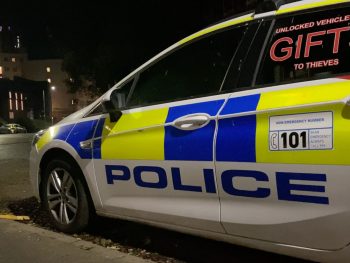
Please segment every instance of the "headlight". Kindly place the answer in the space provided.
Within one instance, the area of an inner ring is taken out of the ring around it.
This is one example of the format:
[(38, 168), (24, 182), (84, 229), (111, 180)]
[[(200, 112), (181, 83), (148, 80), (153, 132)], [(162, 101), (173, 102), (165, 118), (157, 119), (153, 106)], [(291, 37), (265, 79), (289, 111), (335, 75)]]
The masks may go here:
[(32, 146), (36, 146), (35, 145), (46, 131), (47, 130), (41, 130), (35, 134), (32, 141)]

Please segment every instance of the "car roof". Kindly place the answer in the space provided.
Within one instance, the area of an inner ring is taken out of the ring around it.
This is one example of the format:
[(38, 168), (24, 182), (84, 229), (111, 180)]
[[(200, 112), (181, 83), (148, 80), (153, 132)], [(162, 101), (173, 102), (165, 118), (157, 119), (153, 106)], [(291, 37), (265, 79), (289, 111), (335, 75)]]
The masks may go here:
[(283, 5), (276, 11), (276, 15), (280, 15), (283, 14), (288, 13), (305, 10), (315, 8), (331, 5), (339, 4), (343, 3), (350, 2), (349, 0), (301, 0), (303, 1), (299, 1)]

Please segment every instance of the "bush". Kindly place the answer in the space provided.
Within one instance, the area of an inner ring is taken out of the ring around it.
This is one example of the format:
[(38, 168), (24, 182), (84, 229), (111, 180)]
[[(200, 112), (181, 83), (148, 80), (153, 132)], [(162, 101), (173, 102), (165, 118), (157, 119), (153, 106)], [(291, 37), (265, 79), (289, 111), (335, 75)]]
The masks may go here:
[(6, 125), (6, 121), (4, 120), (0, 117), (0, 126), (4, 125), (5, 123)]
[(20, 118), (15, 119), (14, 123), (20, 124), (20, 125), (25, 127), (27, 130), (27, 132), (36, 132), (37, 130), (37, 129), (34, 124), (32, 120), (28, 118), (24, 117), (20, 117)]
[(52, 125), (50, 121), (36, 119), (32, 121), (35, 127), (36, 127), (36, 131), (42, 130), (46, 129)]
[[(10, 122), (19, 124), (27, 129), (27, 132), (30, 133), (38, 132), (39, 130), (43, 130), (48, 128), (51, 126), (51, 122), (44, 120), (37, 120), (39, 119), (32, 120), (26, 117), (20, 117)], [(0, 119), (0, 127), (2, 123), (2, 119)], [(5, 120), (2, 124), (6, 124)]]

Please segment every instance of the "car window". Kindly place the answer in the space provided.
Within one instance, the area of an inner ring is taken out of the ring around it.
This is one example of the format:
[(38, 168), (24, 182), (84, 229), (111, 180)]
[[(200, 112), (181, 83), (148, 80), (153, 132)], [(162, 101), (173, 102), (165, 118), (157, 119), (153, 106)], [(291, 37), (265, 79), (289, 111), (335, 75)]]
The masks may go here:
[[(111, 100), (116, 109), (121, 109), (125, 106), (133, 84), (133, 80), (134, 79), (130, 80), (120, 88), (116, 89), (112, 92), (110, 96), (110, 100)], [(105, 111), (101, 103), (99, 103), (84, 117), (90, 117), (100, 115), (104, 113), (105, 113)]]
[(110, 98), (114, 106), (118, 109), (124, 108), (126, 105), (127, 101), (129, 97), (130, 92), (133, 85), (133, 80), (134, 79), (130, 80), (120, 88), (113, 91), (111, 94)]
[(315, 78), (322, 78), (331, 76), (335, 74), (350, 72), (350, 8), (337, 9), (297, 15), (290, 17), (286, 17), (277, 19), (269, 45), (264, 56), (263, 65), (257, 80), (257, 84), (276, 84), (284, 82), (289, 82), (300, 81)]
[(160, 102), (171, 101), (198, 96), (210, 94), (218, 92), (230, 62), (245, 32), (245, 26), (239, 27), (216, 33), (196, 41), (181, 48), (175, 51), (153, 65), (140, 74), (139, 80), (132, 95), (127, 105), (133, 107), (143, 105), (155, 104)]
[(104, 113), (104, 110), (100, 102), (97, 106), (96, 104), (96, 108), (95, 106), (85, 117), (90, 117), (100, 115)]
[(230, 66), (228, 73), (225, 78), (225, 81), (221, 89), (221, 92), (225, 92), (246, 89), (251, 89), (255, 71), (256, 71), (256, 67), (259, 57), (261, 51), (269, 29), (272, 21), (264, 21), (262, 22), (258, 21), (249, 25), (246, 30), (245, 36), (238, 49)]

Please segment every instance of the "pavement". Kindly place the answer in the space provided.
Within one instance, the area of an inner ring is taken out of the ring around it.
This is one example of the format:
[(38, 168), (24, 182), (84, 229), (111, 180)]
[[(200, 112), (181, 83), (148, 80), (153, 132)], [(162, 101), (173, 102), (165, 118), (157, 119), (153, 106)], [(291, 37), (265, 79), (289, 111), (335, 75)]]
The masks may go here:
[(79, 263), (113, 263), (146, 263), (151, 261), (140, 258), (108, 248), (101, 247), (90, 242), (80, 240), (76, 238), (62, 234), (57, 233), (28, 225), (10, 221), (0, 220), (0, 262), (23, 263), (21, 262), (52, 263), (72, 262)]

